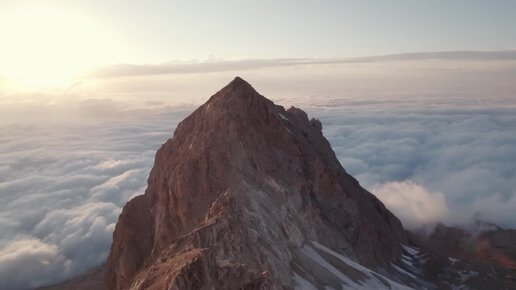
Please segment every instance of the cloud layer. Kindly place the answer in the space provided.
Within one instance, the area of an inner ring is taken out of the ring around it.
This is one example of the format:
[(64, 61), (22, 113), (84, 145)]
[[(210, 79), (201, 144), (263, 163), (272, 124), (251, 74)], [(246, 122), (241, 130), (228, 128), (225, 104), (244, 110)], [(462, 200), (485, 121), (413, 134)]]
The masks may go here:
[(133, 196), (143, 193), (156, 149), (169, 137), (178, 120), (184, 116), (184, 112), (170, 112), (169, 116), (160, 116), (159, 120), (150, 118), (130, 121), (116, 121), (80, 124), (51, 122), (35, 124), (27, 123), (4, 124), (1, 129), (0, 160), (0, 289), (25, 289), (49, 284), (72, 277), (104, 262), (108, 253), (115, 224), (125, 202)]
[[(0, 159), (0, 289), (23, 289), (58, 282), (76, 275), (102, 263), (108, 254), (113, 230), (122, 206), (130, 197), (143, 193), (156, 150), (171, 134), (177, 123), (194, 107), (186, 110), (166, 111), (132, 120), (121, 119), (105, 122), (95, 114), (95, 122), (59, 123), (52, 121), (46, 123), (20, 122), (5, 125), (1, 128)], [(377, 109), (375, 105), (339, 106), (334, 102), (312, 104), (305, 103), (310, 115), (320, 117), (324, 130), (343, 166), (367, 188), (377, 195), (402, 221), (408, 229), (437, 222), (465, 223), (477, 216), (504, 226), (516, 226), (516, 109), (473, 110), (445, 109)]]
[(513, 53), (492, 55), (475, 55), (475, 61), (444, 55), (410, 55), (341, 63), (289, 63), (276, 66), (275, 61), (254, 64), (251, 60), (236, 72), (233, 67), (219, 72), (216, 64), (208, 73), (202, 66), (187, 72), (143, 72), (137, 67), (135, 72), (123, 77), (115, 74), (100, 80), (95, 86), (87, 82), (63, 91), (26, 95), (0, 94), (0, 238), (0, 289), (24, 289), (59, 282), (103, 263), (108, 253), (114, 227), (123, 204), (133, 196), (143, 193), (156, 149), (168, 138), (179, 121), (235, 75), (243, 75), (264, 95), (286, 106), (299, 106), (322, 121), (324, 132), (344, 167), (400, 217), (407, 228), (442, 221), (452, 224), (468, 223), (474, 215), (503, 226), (516, 227), (516, 103), (514, 96), (516, 69)]
[(388, 182), (373, 190), (377, 197), (402, 221), (405, 228), (411, 230), (415, 230), (420, 229), (422, 225), (432, 225), (447, 219), (449, 214), (449, 210), (446, 204), (444, 194), (437, 192), (428, 192), (425, 188), (410, 181), (404, 182)]
[[(330, 140), (343, 166), (371, 191), (376, 192), (388, 205), (393, 196), (398, 191), (398, 198), (406, 198), (409, 192), (429, 199), (426, 204), (438, 212), (442, 212), (442, 202), (439, 193), (444, 195), (446, 205), (449, 209), (449, 215), (443, 215), (440, 220), (453, 224), (467, 223), (476, 214), (488, 221), (494, 222), (502, 226), (516, 227), (516, 213), (513, 209), (516, 193), (516, 109), (478, 110), (445, 109), (437, 110), (389, 110), (369, 112), (354, 112), (347, 109), (333, 108), (323, 113), (319, 112), (325, 129), (325, 133)], [(408, 199), (404, 207), (396, 206), (396, 210), (406, 225), (412, 224), (410, 216), (418, 210), (418, 206)]]

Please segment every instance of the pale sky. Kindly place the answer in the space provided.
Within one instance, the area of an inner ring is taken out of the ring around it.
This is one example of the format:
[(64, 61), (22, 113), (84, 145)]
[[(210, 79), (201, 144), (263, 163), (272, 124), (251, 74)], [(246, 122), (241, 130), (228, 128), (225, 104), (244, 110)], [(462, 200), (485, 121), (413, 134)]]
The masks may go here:
[(170, 61), (215, 58), (219, 59), (324, 58), (339, 58), (413, 52), (472, 50), (477, 51), (516, 50), (516, 1), (442, 0), (423, 1), (405, 0), (379, 1), (318, 1), (296, 0), (274, 1), (269, 0), (255, 1), (224, 0), (220, 1), (167, 1), (149, 0), (145, 1), (99, 0), (0, 0), (0, 78), (28, 83), (49, 85), (63, 83), (65, 79), (103, 65), (120, 63), (137, 64), (149, 63), (154, 64)]

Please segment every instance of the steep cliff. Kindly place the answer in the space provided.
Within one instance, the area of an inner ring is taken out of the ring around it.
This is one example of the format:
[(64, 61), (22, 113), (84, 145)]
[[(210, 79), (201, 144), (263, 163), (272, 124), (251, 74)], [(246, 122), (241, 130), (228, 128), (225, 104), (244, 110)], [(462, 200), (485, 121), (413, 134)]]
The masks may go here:
[(119, 218), (113, 237), (113, 242), (107, 264), (105, 281), (108, 289), (291, 289), (302, 281), (309, 281), (314, 285), (337, 285), (336, 278), (325, 272), (315, 276), (312, 271), (319, 271), (310, 254), (312, 250), (323, 256), (331, 251), (371, 268), (383, 267), (400, 258), (407, 238), (399, 220), (373, 195), (361, 187), (359, 183), (343, 169), (322, 132), (321, 122), (308, 118), (305, 112), (297, 108), (284, 109), (257, 93), (246, 81), (237, 77), (179, 124), (173, 136), (158, 150), (145, 193), (128, 202)]

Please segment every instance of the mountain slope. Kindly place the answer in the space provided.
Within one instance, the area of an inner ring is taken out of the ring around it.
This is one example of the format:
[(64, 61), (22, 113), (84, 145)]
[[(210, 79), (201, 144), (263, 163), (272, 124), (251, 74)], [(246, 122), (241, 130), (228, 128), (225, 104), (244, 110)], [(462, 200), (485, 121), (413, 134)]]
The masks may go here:
[(59, 284), (42, 287), (36, 288), (33, 290), (96, 290), (104, 288), (104, 281), (105, 269), (104, 265), (103, 265), (96, 268), (94, 268), (79, 276)]
[[(399, 220), (375, 197), (364, 189), (340, 165), (328, 142), (322, 134), (320, 121), (309, 120), (305, 112), (296, 108), (284, 109), (257, 93), (247, 82), (237, 77), (179, 124), (173, 136), (158, 150), (145, 194), (129, 201), (123, 210), (116, 227), (106, 269), (106, 287), (110, 289), (278, 289), (301, 287), (300, 280), (318, 286), (341, 283), (331, 271), (318, 269), (316, 263), (305, 255), (307, 246), (319, 245), (369, 267), (385, 267), (400, 257), (407, 238)], [(316, 278), (310, 270), (322, 272)]]

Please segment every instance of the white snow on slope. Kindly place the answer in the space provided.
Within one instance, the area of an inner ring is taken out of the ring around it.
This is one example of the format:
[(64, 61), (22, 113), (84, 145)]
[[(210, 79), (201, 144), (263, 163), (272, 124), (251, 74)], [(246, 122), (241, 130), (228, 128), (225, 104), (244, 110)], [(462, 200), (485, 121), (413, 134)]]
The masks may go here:
[(415, 255), (419, 254), (419, 250), (416, 248), (410, 246), (402, 245), (403, 249), (407, 252), (412, 256), (417, 256)]
[(318, 290), (311, 282), (305, 279), (299, 275), (297, 273), (293, 272), (293, 279), (296, 285), (296, 288), (294, 289), (311, 290)]
[[(344, 289), (367, 290), (379, 290), (383, 289), (400, 290), (407, 290), (414, 289), (407, 286), (402, 285), (385, 277), (380, 274), (365, 267), (339, 254), (325, 246), (315, 242), (311, 242), (312, 245), (306, 243), (301, 249), (302, 253), (316, 263), (330, 272), (342, 281), (342, 286)], [(354, 281), (326, 260), (317, 252), (315, 248), (333, 256), (347, 265), (364, 274), (367, 279), (360, 281)], [(296, 273), (293, 273), (293, 277), (295, 284), (295, 289), (303, 290), (310, 289), (317, 289), (317, 287), (305, 279), (301, 277)], [(388, 282), (389, 286), (383, 282)], [(381, 277), (381, 281), (378, 277)], [(333, 288), (325, 287), (329, 289)]]
[(459, 261), (460, 259), (449, 257), (448, 256), (449, 261), (453, 264), (452, 265)]
[(391, 263), (391, 266), (399, 272), (405, 275), (417, 280), (418, 278), (413, 274), (398, 266), (393, 263)]
[(427, 255), (426, 253), (423, 253), (417, 248), (405, 245), (402, 245), (404, 252), (403, 252), (401, 261), (404, 269), (410, 271), (408, 272), (417, 273), (421, 273), (421, 265), (425, 264), (428, 260)]

